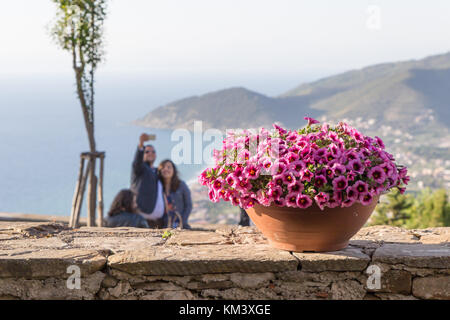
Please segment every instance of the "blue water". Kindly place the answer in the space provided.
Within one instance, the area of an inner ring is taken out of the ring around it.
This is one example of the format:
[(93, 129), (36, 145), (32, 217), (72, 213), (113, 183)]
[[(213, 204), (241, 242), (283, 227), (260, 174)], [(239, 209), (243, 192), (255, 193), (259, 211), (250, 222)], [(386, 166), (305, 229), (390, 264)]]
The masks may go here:
[[(40, 79), (36, 78), (0, 80), (0, 212), (15, 212), (56, 215), (69, 215), (79, 166), (79, 154), (89, 149), (80, 107), (74, 93), (74, 86), (71, 78)], [(106, 151), (104, 182), (104, 204), (107, 211), (114, 196), (120, 189), (129, 187), (131, 164), (137, 145), (139, 136), (142, 132), (155, 133), (158, 139), (152, 142), (157, 151), (156, 164), (171, 155), (171, 148), (179, 142), (170, 140), (172, 130), (159, 130), (134, 126), (129, 122), (144, 115), (153, 108), (180, 97), (174, 97), (168, 100), (170, 95), (167, 91), (159, 94), (157, 90), (153, 92), (144, 87), (138, 88), (125, 84), (119, 88), (104, 87), (100, 86), (97, 92), (96, 123), (95, 135), (98, 151)], [(182, 179), (186, 181), (194, 179), (204, 164), (190, 165), (180, 164), (178, 168)], [(81, 216), (86, 216), (85, 203)]]
[[(30, 74), (11, 76), (0, 75), (0, 212), (16, 212), (55, 215), (69, 215), (79, 167), (79, 154), (88, 150), (88, 142), (81, 111), (75, 92), (75, 86), (72, 72), (69, 68), (64, 75), (43, 76)], [(139, 76), (133, 75), (108, 75), (98, 72), (96, 85), (95, 134), (97, 150), (106, 152), (104, 181), (104, 198), (105, 210), (108, 210), (114, 196), (121, 188), (129, 188), (131, 164), (139, 136), (143, 132), (157, 134), (157, 140), (153, 143), (157, 151), (156, 165), (162, 160), (171, 156), (172, 147), (179, 142), (170, 140), (172, 130), (157, 130), (130, 125), (131, 121), (143, 116), (156, 107), (178, 99), (231, 87), (240, 86), (269, 95), (277, 95), (297, 85), (301, 82), (315, 78), (311, 75), (282, 75), (265, 77), (240, 74), (233, 76), (202, 76), (195, 74), (177, 74), (160, 76), (152, 75)], [(178, 166), (182, 179), (186, 181), (195, 180), (197, 175), (207, 163), (192, 165), (183, 164)], [(86, 216), (85, 202), (81, 216)], [(191, 140), (192, 148), (195, 140)]]

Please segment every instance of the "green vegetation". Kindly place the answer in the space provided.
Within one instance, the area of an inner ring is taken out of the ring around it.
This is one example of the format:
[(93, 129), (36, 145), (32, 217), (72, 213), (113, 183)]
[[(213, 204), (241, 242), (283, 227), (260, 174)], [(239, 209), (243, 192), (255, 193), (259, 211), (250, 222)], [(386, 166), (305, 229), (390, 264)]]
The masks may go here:
[(166, 240), (172, 236), (174, 234), (170, 231), (165, 231), (162, 236), (162, 238)]
[(378, 225), (382, 224), (410, 228), (422, 228), (435, 227), (450, 226), (450, 204), (448, 200), (449, 197), (445, 189), (440, 189), (433, 191), (426, 189), (417, 194), (401, 194), (396, 190), (388, 194), (377, 206), (376, 211), (371, 219), (370, 225)]
[[(75, 75), (76, 89), (82, 112), (89, 143), (90, 152), (88, 165), (86, 171), (89, 175), (88, 198), (88, 226), (95, 225), (96, 200), (97, 188), (97, 178), (95, 174), (96, 157), (96, 143), (94, 133), (95, 126), (94, 118), (95, 74), (98, 66), (103, 60), (103, 26), (106, 18), (107, 0), (52, 0), (56, 7), (56, 19), (51, 30), (51, 35), (59, 47), (71, 54), (72, 66)], [(83, 200), (83, 191), (81, 191), (81, 198), (78, 197), (78, 190), (74, 199), (79, 199), (80, 207)], [(80, 178), (84, 165), (84, 161), (80, 167)], [(72, 205), (72, 215), (75, 211), (75, 205)], [(100, 197), (100, 209), (103, 206)], [(99, 183), (103, 183), (101, 177)], [(83, 186), (81, 190), (85, 190)]]

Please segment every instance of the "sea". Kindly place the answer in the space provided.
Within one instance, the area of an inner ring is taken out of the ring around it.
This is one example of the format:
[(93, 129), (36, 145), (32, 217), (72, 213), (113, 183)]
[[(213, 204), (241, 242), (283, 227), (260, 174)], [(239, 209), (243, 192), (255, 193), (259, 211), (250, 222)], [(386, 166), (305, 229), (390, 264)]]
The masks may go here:
[[(36, 77), (19, 77), (0, 81), (0, 212), (69, 216), (78, 173), (81, 152), (89, 151), (88, 141), (80, 107), (75, 92), (75, 86), (71, 77), (42, 78)], [(151, 142), (157, 150), (156, 166), (162, 160), (171, 158), (173, 148), (181, 142), (171, 138), (173, 131), (140, 127), (133, 125), (132, 121), (143, 116), (154, 108), (189, 94), (183, 90), (178, 90), (171, 96), (169, 91), (152, 89), (151, 85), (143, 85), (136, 81), (134, 86), (126, 82), (120, 86), (117, 82), (99, 86), (96, 93), (95, 126), (95, 134), (97, 150), (106, 152), (104, 172), (104, 204), (106, 213), (117, 191), (130, 186), (131, 166), (138, 142), (139, 134), (144, 133), (156, 134), (156, 140)], [(198, 173), (206, 166), (205, 162), (190, 163), (185, 157), (186, 164), (181, 163), (177, 167), (181, 178), (189, 184), (197, 180)], [(86, 202), (85, 200), (81, 216), (86, 216)]]
[[(81, 110), (76, 94), (73, 73), (64, 73), (53, 75), (25, 74), (8, 76), (0, 74), (0, 212), (69, 216), (79, 168), (80, 152), (89, 151), (88, 141)], [(267, 94), (281, 93), (287, 88), (293, 87), (298, 80), (268, 82), (261, 78), (241, 79), (226, 78), (208, 79), (192, 76), (153, 77), (130, 75), (109, 75), (100, 73), (96, 81), (95, 110), (95, 136), (98, 151), (105, 151), (104, 192), (104, 205), (106, 213), (117, 191), (130, 186), (131, 165), (139, 136), (142, 132), (156, 134), (156, 140), (152, 142), (157, 151), (156, 165), (164, 159), (172, 158), (174, 147), (180, 144), (180, 140), (172, 139), (173, 130), (164, 130), (135, 126), (130, 122), (141, 117), (157, 107), (182, 98), (240, 85)], [(181, 163), (177, 166), (181, 179), (189, 184), (196, 181), (198, 175), (208, 164), (205, 158), (198, 162), (191, 151), (192, 159), (184, 158), (186, 163)], [(198, 148), (192, 136), (191, 150)], [(86, 200), (81, 215), (86, 217)]]

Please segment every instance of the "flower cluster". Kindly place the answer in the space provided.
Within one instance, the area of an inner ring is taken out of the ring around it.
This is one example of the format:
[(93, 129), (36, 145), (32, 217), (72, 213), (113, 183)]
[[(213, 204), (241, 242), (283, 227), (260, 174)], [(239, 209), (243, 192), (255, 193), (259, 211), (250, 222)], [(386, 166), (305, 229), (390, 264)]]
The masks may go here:
[(215, 166), (204, 170), (199, 177), (199, 182), (208, 187), (210, 201), (217, 202), (222, 199), (245, 209), (258, 204), (265, 206), (273, 205), (300, 208), (307, 208), (315, 203), (323, 210), (326, 207), (348, 207), (358, 202), (364, 205), (370, 204), (375, 197), (395, 187), (403, 193), (409, 180), (406, 167), (395, 164), (393, 156), (386, 151), (382, 140), (378, 137), (372, 138), (364, 135), (348, 125), (341, 122), (334, 128), (325, 123), (321, 125), (318, 121), (311, 118), (304, 118), (309, 122), (306, 127), (297, 131), (286, 130), (275, 124), (272, 133), (263, 128), (255, 134), (245, 129), (242, 133), (228, 132), (221, 151), (214, 150)]

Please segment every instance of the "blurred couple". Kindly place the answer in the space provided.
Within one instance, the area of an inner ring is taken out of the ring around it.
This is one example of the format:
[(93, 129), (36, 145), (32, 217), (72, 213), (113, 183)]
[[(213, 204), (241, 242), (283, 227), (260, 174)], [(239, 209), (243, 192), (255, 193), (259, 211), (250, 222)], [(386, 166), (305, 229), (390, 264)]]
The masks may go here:
[(187, 221), (192, 210), (192, 201), (190, 191), (186, 183), (178, 178), (178, 172), (175, 165), (170, 159), (166, 159), (161, 162), (157, 168), (154, 167), (156, 156), (156, 151), (153, 145), (144, 143), (150, 140), (154, 140), (156, 136), (143, 133), (139, 138), (139, 142), (132, 165), (131, 182), (131, 188), (121, 190), (114, 199), (108, 214), (107, 225), (109, 227), (127, 226), (132, 227), (155, 228), (176, 228), (191, 229)]

